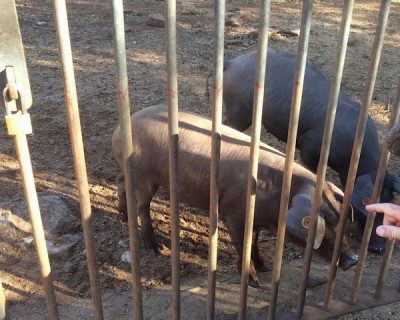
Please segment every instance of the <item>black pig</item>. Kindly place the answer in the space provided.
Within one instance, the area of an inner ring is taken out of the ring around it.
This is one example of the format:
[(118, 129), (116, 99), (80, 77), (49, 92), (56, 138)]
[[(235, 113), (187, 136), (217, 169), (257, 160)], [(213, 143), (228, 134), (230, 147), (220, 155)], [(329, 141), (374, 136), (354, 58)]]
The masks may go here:
[[(331, 82), (329, 78), (312, 64), (307, 62), (305, 75), (296, 146), (300, 150), (301, 158), (305, 166), (316, 173), (319, 159)], [(296, 61), (295, 55), (273, 51), (269, 49), (267, 56), (266, 75), (262, 122), (267, 131), (286, 143), (289, 122), (294, 73)], [(254, 82), (256, 63), (256, 52), (253, 51), (232, 59), (225, 64), (223, 96), (226, 114), (226, 124), (238, 130), (243, 131), (251, 125), (252, 117)], [(339, 96), (328, 164), (334, 170), (338, 173), (343, 187), (346, 183), (355, 135), (360, 109), (360, 105), (348, 98), (342, 91)], [(377, 170), (379, 164), (380, 154), (377, 131), (372, 119), (368, 117), (364, 141), (360, 157), (351, 203), (355, 210), (356, 217), (363, 229), (367, 214), (364, 206), (369, 203)], [(394, 193), (400, 191), (400, 179), (396, 176), (386, 173), (380, 198), (380, 202), (392, 202)], [(370, 251), (379, 253), (385, 249), (385, 240), (375, 234), (376, 226), (382, 224), (383, 214), (378, 214), (375, 223), (369, 246)]]

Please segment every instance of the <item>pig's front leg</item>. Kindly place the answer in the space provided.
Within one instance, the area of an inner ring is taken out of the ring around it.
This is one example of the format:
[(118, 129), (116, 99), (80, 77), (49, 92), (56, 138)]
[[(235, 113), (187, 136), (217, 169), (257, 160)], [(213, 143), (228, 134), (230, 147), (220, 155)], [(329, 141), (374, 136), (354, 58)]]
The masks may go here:
[[(227, 227), (239, 257), (238, 262), (238, 271), (241, 275), (242, 267), (243, 248), (244, 232), (244, 225), (241, 223), (237, 223), (237, 221), (227, 221)], [(256, 288), (260, 286), (255, 265), (253, 261), (253, 251), (252, 256), (250, 263), (249, 276), (248, 284), (251, 286)], [(256, 262), (260, 263), (260, 259)], [(260, 264), (263, 264), (262, 259)], [(253, 244), (252, 246), (252, 252), (253, 250)], [(258, 253), (257, 255), (258, 259), (259, 257)], [(258, 238), (258, 235), (255, 236)]]

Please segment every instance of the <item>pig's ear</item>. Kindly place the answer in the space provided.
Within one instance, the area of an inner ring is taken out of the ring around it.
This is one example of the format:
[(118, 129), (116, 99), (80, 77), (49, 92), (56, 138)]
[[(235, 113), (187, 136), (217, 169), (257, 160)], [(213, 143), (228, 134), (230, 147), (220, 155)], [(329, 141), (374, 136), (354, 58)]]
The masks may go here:
[[(331, 188), (334, 194), (334, 198), (341, 204), (343, 203), (344, 197), (343, 191), (331, 182), (327, 181), (328, 184)], [(353, 223), (354, 221), (354, 209), (351, 203), (350, 206), (348, 213), (348, 217)]]
[(333, 192), (335, 199), (341, 203), (342, 203), (344, 198), (344, 194), (342, 190), (334, 184), (331, 182), (327, 181), (327, 183), (330, 187)]
[[(292, 198), (291, 207), (288, 211), (287, 220), (287, 229), (290, 234), (296, 238), (307, 242), (308, 232), (309, 226), (311, 218), (310, 216), (312, 208), (310, 199), (309, 199), (304, 195), (297, 195)], [(314, 249), (318, 249), (323, 239), (325, 232), (325, 221), (322, 217), (318, 216), (317, 229), (316, 235), (314, 243)]]
[(354, 209), (354, 212), (357, 218), (363, 218), (364, 222), (368, 214), (366, 210), (365, 211), (365, 206), (371, 202), (370, 198), (372, 194), (374, 183), (375, 177), (372, 175), (364, 175), (356, 178), (355, 184), (354, 185), (354, 189), (351, 200), (351, 203)]

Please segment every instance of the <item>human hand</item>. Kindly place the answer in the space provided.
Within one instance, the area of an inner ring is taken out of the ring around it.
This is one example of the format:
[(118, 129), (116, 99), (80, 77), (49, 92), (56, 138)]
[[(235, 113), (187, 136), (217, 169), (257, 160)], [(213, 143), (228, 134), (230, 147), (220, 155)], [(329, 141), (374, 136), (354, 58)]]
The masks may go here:
[(365, 207), (368, 212), (383, 212), (384, 214), (383, 225), (378, 227), (377, 227), (376, 231), (377, 235), (393, 240), (394, 239), (400, 239), (400, 206), (390, 203), (379, 203), (375, 204), (370, 204)]

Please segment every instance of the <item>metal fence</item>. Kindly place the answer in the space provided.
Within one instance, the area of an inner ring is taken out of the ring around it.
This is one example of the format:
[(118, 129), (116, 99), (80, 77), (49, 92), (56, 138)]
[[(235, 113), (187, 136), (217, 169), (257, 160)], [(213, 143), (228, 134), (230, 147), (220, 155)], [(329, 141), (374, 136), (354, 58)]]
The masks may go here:
[[(95, 319), (103, 319), (102, 301), (97, 269), (95, 244), (91, 224), (91, 209), (81, 131), (65, 1), (53, 0), (58, 42), (63, 73), (65, 96), (79, 194)], [(132, 155), (135, 151), (132, 146), (128, 81), (125, 45), (124, 21), (122, 0), (112, 0), (113, 22), (120, 123), (123, 140), (123, 158), (128, 209), (128, 218), (133, 286), (134, 319), (143, 319), (146, 310), (143, 309), (139, 254), (138, 216), (136, 211), (132, 178)], [(215, 7), (214, 58), (213, 73), (212, 128), (209, 245), (207, 319), (215, 319), (218, 228), (218, 186), (222, 117), (222, 100), (224, 49), (225, 1), (216, 0)], [(169, 120), (169, 158), (172, 228), (171, 234), (172, 250), (172, 288), (173, 319), (180, 319), (179, 206), (178, 191), (178, 95), (176, 49), (176, 3), (172, 0), (166, 0), (165, 4), (166, 20), (165, 30), (167, 71), (167, 100)], [(275, 256), (271, 284), (272, 289), (268, 314), (268, 319), (275, 319), (280, 277), (294, 155), (312, 15), (313, 0), (304, 0), (291, 109), (282, 192), (281, 197)], [(247, 293), (255, 201), (255, 194), (251, 192), (253, 181), (257, 179), (258, 157), (267, 55), (270, 8), (270, 0), (264, 0), (260, 2), (260, 13), (255, 87), (248, 183), (243, 261), (241, 279), (238, 319), (246, 319)], [(296, 313), (297, 317), (310, 317), (310, 313), (305, 312), (306, 284), (309, 274), (318, 215), (326, 172), (333, 127), (352, 17), (353, 0), (344, 0), (340, 34), (336, 49), (335, 70), (330, 92), (315, 192), (313, 201), (311, 225), (309, 231)], [(382, 0), (361, 108), (351, 160), (329, 273), (323, 310), (317, 315), (321, 318), (329, 314), (342, 241), (356, 174), (382, 47), (391, 0)], [(42, 273), (42, 280), (47, 299), (49, 319), (59, 318), (40, 218), (29, 159), (29, 153), (23, 152), (26, 141), (25, 135), (30, 132), (18, 130), (18, 124), (15, 131), (9, 130), (10, 134), (16, 137), (16, 145), (22, 148), (18, 154), (23, 175), (27, 201), (33, 204), (29, 206)], [(370, 214), (368, 218), (359, 254), (359, 258), (348, 305), (348, 311), (355, 304), (375, 214)], [(373, 203), (378, 201), (389, 156), (388, 148), (384, 144), (372, 198)], [(395, 241), (388, 242), (375, 294), (378, 299), (381, 295), (383, 286)], [(7, 105), (18, 99), (18, 95), (12, 95), (13, 85), (12, 71), (9, 70), (4, 96)], [(398, 120), (400, 107), (400, 82), (390, 121), (389, 128)], [(21, 110), (9, 110), (6, 115), (11, 118), (28, 115), (26, 107)], [(7, 0), (7, 6), (14, 6), (13, 1)]]

